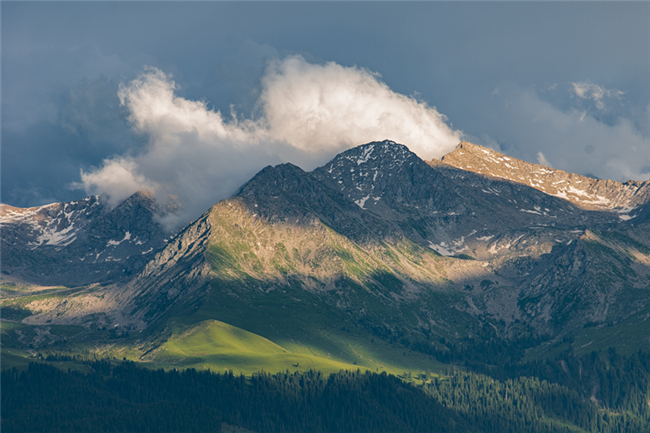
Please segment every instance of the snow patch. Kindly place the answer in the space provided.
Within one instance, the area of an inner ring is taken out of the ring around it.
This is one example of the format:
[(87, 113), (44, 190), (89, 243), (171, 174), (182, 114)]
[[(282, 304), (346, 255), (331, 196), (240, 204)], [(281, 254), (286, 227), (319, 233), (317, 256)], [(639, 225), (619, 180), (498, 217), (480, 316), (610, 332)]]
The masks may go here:
[(367, 162), (374, 149), (374, 145), (369, 145), (369, 146), (365, 148), (363, 153), (357, 160), (357, 165)]
[(367, 196), (359, 200), (355, 200), (355, 202), (359, 207), (363, 209), (365, 203), (370, 197), (370, 195)]
[(433, 249), (434, 250), (440, 254), (448, 256), (453, 254), (453, 252), (452, 252), (444, 246), (442, 245), (446, 244), (444, 242), (439, 245), (436, 245), (431, 242), (429, 242), (429, 248)]
[(39, 236), (36, 242), (36, 246), (47, 245), (61, 246), (62, 247), (71, 244), (76, 238), (76, 231), (74, 231), (74, 223), (72, 223), (67, 227), (56, 232), (56, 228), (50, 228), (51, 222)]
[(542, 216), (542, 213), (538, 212), (539, 211), (532, 210), (520, 209), (521, 212), (525, 212), (535, 214)]
[(500, 195), (498, 194), (502, 191), (491, 188), (486, 189), (482, 189), (482, 192), (489, 194), (493, 194)]
[(117, 246), (121, 244), (122, 242), (130, 240), (131, 236), (130, 232), (128, 231), (126, 231), (123, 239), (119, 241), (109, 240), (106, 246), (107, 249), (110, 246)]
[(465, 241), (465, 237), (460, 237), (462, 238), (456, 240), (450, 241), (449, 246), (446, 242), (442, 242), (438, 245), (434, 244), (429, 240), (429, 248), (434, 250), (440, 254), (447, 256), (454, 255), (461, 253), (470, 247), (464, 245)]

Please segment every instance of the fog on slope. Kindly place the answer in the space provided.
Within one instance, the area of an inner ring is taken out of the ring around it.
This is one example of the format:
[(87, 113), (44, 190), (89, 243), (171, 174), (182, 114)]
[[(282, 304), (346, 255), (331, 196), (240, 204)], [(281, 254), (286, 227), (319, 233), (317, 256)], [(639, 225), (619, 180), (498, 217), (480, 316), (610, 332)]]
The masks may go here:
[(262, 87), (254, 118), (242, 118), (232, 109), (228, 115), (209, 109), (205, 101), (192, 101), (177, 95), (178, 88), (172, 77), (155, 68), (148, 68), (134, 81), (121, 85), (118, 96), (129, 112), (129, 121), (136, 132), (149, 138), (147, 148), (141, 153), (119, 155), (104, 161), (102, 166), (81, 174), (82, 185), (88, 194), (106, 195), (114, 205), (140, 189), (153, 190), (161, 205), (174, 205), (178, 210), (162, 220), (170, 228), (177, 228), (197, 217), (220, 199), (226, 198), (264, 166), (289, 161), (308, 170), (324, 163), (343, 150), (367, 142), (389, 138), (408, 145), (410, 149), (424, 159), (441, 156), (451, 151), (463, 135), (447, 125), (445, 116), (423, 102), (394, 92), (380, 80), (379, 75), (358, 67), (345, 67), (332, 62), (323, 65), (311, 64), (298, 55), (269, 63), (261, 83)]

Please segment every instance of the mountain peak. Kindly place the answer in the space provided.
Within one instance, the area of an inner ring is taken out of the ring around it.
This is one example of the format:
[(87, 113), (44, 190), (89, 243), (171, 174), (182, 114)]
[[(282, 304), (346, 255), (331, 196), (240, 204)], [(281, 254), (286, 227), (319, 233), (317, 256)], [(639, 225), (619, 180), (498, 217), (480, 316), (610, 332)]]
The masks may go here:
[(333, 160), (342, 159), (347, 159), (356, 162), (357, 165), (365, 164), (373, 160), (389, 158), (392, 160), (405, 160), (414, 155), (407, 146), (395, 142), (391, 140), (385, 140), (381, 141), (377, 141), (358, 146), (342, 153)]
[(614, 211), (620, 214), (620, 219), (627, 220), (633, 218), (631, 214), (634, 209), (650, 201), (650, 182), (629, 181), (624, 183), (612, 180), (596, 179), (537, 164), (531, 163), (508, 156), (483, 146), (463, 141), (459, 143), (454, 151), (442, 157), (440, 161), (433, 160), (428, 164), (435, 165), (442, 163), (453, 167), (483, 175), (509, 180), (529, 186), (553, 196), (565, 199), (580, 207), (590, 210), (601, 210)]
[(97, 282), (116, 281), (124, 278), (144, 265), (152, 253), (164, 245), (165, 233), (154, 217), (155, 205), (153, 197), (145, 192), (137, 192), (114, 208), (110, 208), (98, 195), (70, 202), (54, 203), (38, 207), (22, 208), (0, 205), (0, 239), (3, 250), (3, 275), (22, 281), (38, 284), (55, 285), (61, 284), (82, 285)]
[(399, 183), (399, 179), (411, 177), (410, 172), (417, 166), (428, 168), (425, 163), (406, 146), (390, 140), (384, 140), (361, 145), (341, 153), (325, 165), (314, 170), (313, 174), (320, 179), (327, 179), (335, 189), (339, 190), (348, 199), (365, 209), (380, 204), (383, 189), (387, 183), (395, 184)]
[(355, 147), (339, 154), (327, 164), (315, 171), (326, 171), (331, 174), (336, 171), (344, 171), (352, 173), (359, 170), (359, 176), (365, 177), (372, 171), (374, 177), (379, 171), (400, 169), (406, 162), (413, 163), (421, 161), (408, 147), (390, 140), (372, 142)]
[[(545, 167), (540, 165), (527, 163), (523, 161), (512, 158), (486, 147), (462, 140), (456, 147), (455, 150), (441, 158), (441, 161), (448, 165), (452, 165), (458, 168), (463, 168), (458, 165), (463, 165), (472, 168), (472, 163), (475, 163), (482, 168), (486, 167), (487, 163), (491, 162), (497, 164), (503, 163), (505, 168), (509, 168), (511, 162), (524, 163), (539, 167)], [(499, 172), (504, 171), (499, 169)]]

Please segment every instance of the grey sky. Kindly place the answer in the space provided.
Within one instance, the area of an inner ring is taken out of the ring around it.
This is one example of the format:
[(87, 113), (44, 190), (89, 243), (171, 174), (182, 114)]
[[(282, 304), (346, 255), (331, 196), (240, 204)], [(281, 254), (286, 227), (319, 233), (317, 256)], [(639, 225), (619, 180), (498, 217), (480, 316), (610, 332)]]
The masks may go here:
[[(619, 180), (650, 177), (650, 3), (585, 3), (581, 2), (517, 3), (434, 2), (430, 3), (298, 3), (208, 2), (192, 3), (2, 2), (2, 203), (29, 206), (82, 197), (89, 191), (70, 187), (81, 182), (80, 169), (89, 174), (114, 158), (138, 158), (138, 170), (144, 171), (155, 131), (134, 130), (132, 111), (118, 99), (119, 85), (129, 85), (148, 65), (174, 77), (176, 95), (190, 101), (204, 101), (208, 110), (220, 110), (226, 120), (232, 105), (242, 119), (259, 119), (263, 78), (269, 61), (301, 55), (306, 64), (324, 65), (329, 62), (378, 74), (392, 92), (415, 97), (447, 117), (449, 126), (470, 140), (536, 163), (542, 157), (555, 168)], [(221, 156), (242, 166), (233, 182), (243, 181), (264, 165), (292, 159), (291, 149), (279, 145), (247, 165), (237, 146), (221, 147)], [(310, 159), (297, 150), (294, 161), (308, 168), (332, 156), (338, 148), (334, 145)], [(231, 184), (209, 199), (215, 200), (235, 191)], [(193, 161), (188, 159), (186, 170), (193, 170)], [(158, 175), (142, 173), (149, 180)]]

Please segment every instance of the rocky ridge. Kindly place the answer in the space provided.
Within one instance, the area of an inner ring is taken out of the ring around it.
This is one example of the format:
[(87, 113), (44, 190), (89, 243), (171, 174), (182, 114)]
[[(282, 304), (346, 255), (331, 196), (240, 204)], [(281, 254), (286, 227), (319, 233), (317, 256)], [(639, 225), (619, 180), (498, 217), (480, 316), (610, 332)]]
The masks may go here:
[(101, 197), (95, 196), (67, 203), (58, 203), (32, 208), (17, 208), (2, 204), (0, 208), (0, 221), (3, 279), (15, 280), (32, 284), (76, 286), (93, 283), (103, 283), (125, 279), (140, 269), (164, 244), (166, 233), (155, 217), (156, 211), (153, 197), (140, 191), (112, 209)]
[(441, 163), (464, 170), (492, 177), (505, 179), (527, 185), (553, 196), (565, 199), (582, 208), (592, 210), (606, 210), (616, 212), (621, 220), (629, 220), (635, 217), (637, 209), (650, 201), (650, 181), (638, 181), (630, 180), (624, 183), (612, 180), (596, 179), (512, 158), (488, 148), (467, 142), (461, 142), (454, 151), (443, 157), (440, 161), (434, 160), (428, 162), (434, 167)]
[[(96, 324), (117, 329), (153, 329), (178, 320), (185, 322), (213, 318), (275, 340), (293, 341), (300, 337), (323, 343), (323, 326), (334, 323), (340, 328), (354, 328), (372, 338), (414, 342), (423, 347), (443, 348), (436, 341), (459, 341), (466, 338), (517, 338), (542, 335), (565, 336), (579, 329), (642, 322), (650, 313), (647, 291), (650, 279), (650, 232), (645, 218), (635, 212), (634, 224), (610, 210), (587, 210), (563, 198), (555, 197), (523, 183), (464, 170), (443, 163), (427, 164), (401, 144), (387, 141), (366, 144), (342, 153), (327, 164), (309, 173), (289, 163), (263, 169), (233, 197), (220, 202), (171, 240), (129, 279), (98, 289), (81, 291), (71, 296), (34, 301), (25, 306), (36, 313), (23, 320), (26, 324)], [(308, 310), (309, 321), (294, 322)]]

